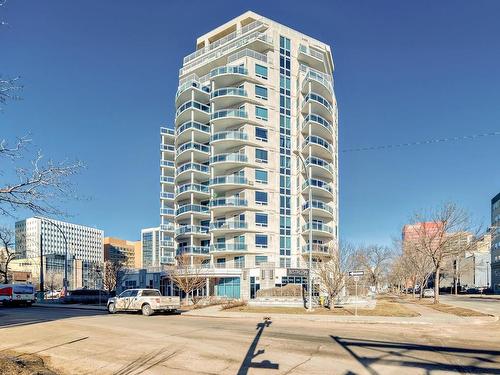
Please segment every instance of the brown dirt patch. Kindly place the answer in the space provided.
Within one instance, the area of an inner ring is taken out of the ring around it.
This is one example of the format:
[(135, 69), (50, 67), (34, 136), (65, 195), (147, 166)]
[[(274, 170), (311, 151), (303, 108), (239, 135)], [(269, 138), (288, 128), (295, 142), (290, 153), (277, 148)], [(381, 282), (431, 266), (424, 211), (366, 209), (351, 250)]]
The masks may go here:
[(57, 375), (58, 373), (48, 368), (46, 361), (41, 357), (36, 355), (13, 353), (15, 352), (2, 352), (0, 355), (0, 373), (3, 375)]

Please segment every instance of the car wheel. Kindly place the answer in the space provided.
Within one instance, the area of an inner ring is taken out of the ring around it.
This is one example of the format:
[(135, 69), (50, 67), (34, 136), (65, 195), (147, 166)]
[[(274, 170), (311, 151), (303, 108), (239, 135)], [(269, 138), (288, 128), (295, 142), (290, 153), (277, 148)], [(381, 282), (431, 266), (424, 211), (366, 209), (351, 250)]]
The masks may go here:
[(153, 314), (153, 310), (149, 304), (144, 304), (142, 307), (141, 312), (142, 310), (142, 315), (147, 316), (149, 316)]
[(116, 313), (116, 308), (114, 303), (110, 303), (108, 306), (108, 311), (111, 315), (112, 314)]

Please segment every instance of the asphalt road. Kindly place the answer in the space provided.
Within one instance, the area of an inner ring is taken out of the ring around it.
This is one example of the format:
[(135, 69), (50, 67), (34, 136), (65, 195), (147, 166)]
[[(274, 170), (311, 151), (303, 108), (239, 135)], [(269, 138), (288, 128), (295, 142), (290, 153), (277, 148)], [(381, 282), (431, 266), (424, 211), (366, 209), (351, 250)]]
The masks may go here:
[(460, 307), (467, 308), (479, 311), (488, 314), (498, 316), (500, 315), (500, 298), (497, 296), (483, 295), (485, 296), (473, 295), (442, 295), (440, 297), (442, 303), (451, 304)]
[(449, 373), (500, 374), (500, 323), (491, 323), (456, 327), (450, 326), (371, 324), (347, 324), (276, 320), (268, 324), (258, 319), (209, 318), (174, 315), (158, 315), (147, 317), (135, 314), (108, 315), (98, 311), (72, 310), (61, 308), (0, 308), (0, 351), (10, 350), (47, 356), (52, 367), (66, 374), (340, 374), (348, 375), (359, 374), (444, 374)]

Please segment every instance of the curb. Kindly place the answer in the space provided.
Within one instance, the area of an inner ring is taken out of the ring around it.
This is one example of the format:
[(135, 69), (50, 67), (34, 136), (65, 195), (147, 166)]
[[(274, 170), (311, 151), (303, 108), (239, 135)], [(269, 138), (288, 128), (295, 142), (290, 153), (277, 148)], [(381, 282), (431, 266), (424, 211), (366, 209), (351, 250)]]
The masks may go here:
[(44, 304), (36, 303), (32, 305), (33, 307), (52, 308), (69, 309), (69, 310), (73, 309), (77, 310), (98, 311), (107, 311), (105, 307), (91, 307), (77, 306), (65, 305), (57, 304), (59, 305), (51, 304)]

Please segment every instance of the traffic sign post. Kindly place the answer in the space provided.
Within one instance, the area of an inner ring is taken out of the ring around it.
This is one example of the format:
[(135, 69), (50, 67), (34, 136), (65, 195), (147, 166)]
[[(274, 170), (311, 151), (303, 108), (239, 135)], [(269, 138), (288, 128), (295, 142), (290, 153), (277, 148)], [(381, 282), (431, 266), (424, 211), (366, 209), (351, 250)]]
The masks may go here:
[(349, 271), (349, 276), (353, 277), (353, 278), (355, 282), (355, 316), (357, 316), (357, 310), (358, 296), (357, 298), (358, 292), (358, 287), (357, 289), (359, 278), (364, 275), (364, 271), (360, 270), (356, 270), (358, 271)]

